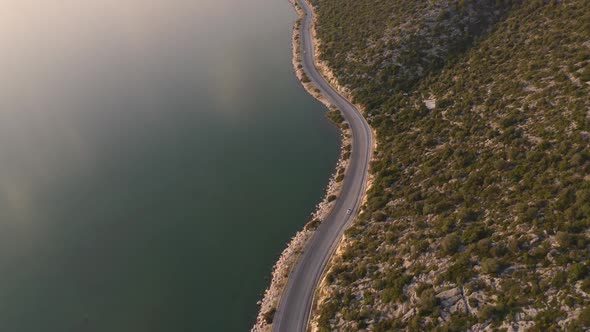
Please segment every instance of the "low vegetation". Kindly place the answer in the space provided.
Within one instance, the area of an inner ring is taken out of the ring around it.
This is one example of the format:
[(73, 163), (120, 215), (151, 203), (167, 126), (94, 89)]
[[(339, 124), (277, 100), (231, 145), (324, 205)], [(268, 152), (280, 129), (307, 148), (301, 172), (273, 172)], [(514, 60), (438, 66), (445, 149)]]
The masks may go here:
[(414, 0), (313, 0), (318, 16), (317, 28), (322, 58), (334, 71), (341, 84), (351, 90), (355, 102), (364, 105), (368, 120), (377, 133), (378, 147), (370, 169), (374, 180), (361, 214), (354, 225), (346, 231), (341, 253), (330, 267), (315, 319), (320, 331), (379, 331), (408, 330), (462, 331), (471, 328), (587, 331), (590, 327), (590, 97), (590, 2), (583, 0), (558, 1)]

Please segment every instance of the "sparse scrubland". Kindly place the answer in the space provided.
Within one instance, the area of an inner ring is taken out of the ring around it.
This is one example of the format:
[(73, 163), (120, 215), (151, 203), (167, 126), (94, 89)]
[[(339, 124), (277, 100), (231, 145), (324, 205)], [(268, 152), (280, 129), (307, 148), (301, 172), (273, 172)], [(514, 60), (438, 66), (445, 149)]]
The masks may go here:
[(582, 331), (590, 329), (590, 2), (586, 0), (511, 1), (507, 0), (312, 0), (317, 15), (316, 30), (320, 45), (320, 59), (331, 67), (341, 85), (349, 90), (355, 102), (365, 107), (367, 119), (376, 132), (378, 146), (370, 169), (373, 181), (361, 214), (349, 229), (322, 282), (312, 322), (318, 331), (417, 331), (514, 330), (549, 331), (555, 330)]

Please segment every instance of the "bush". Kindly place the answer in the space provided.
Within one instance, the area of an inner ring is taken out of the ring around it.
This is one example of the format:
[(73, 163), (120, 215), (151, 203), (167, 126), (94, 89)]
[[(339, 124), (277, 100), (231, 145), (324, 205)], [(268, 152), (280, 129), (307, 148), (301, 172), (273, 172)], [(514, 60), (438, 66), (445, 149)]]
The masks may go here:
[(461, 257), (463, 258), (458, 259), (456, 263), (450, 266), (444, 274), (439, 276), (443, 278), (448, 281), (458, 283), (460, 284), (465, 282), (470, 279), (473, 275), (473, 271), (470, 261), (465, 257)]
[(479, 308), (477, 316), (480, 322), (482, 322), (491, 319), (495, 321), (499, 321), (503, 320), (505, 316), (509, 313), (509, 309), (503, 302), (499, 302), (495, 305), (484, 305)]
[(564, 271), (558, 271), (555, 275), (552, 280), (552, 286), (555, 287), (563, 287), (567, 282), (568, 277), (566, 272)]
[(540, 331), (545, 331), (549, 330), (551, 331), (555, 331), (559, 329), (558, 320), (564, 315), (561, 311), (554, 309), (547, 309), (537, 314), (534, 319), (535, 325), (535, 330)]
[(565, 248), (567, 248), (571, 246), (572, 242), (572, 235), (566, 232), (561, 231), (557, 233), (555, 239), (560, 246), (560, 247)]
[(495, 312), (494, 307), (491, 305), (484, 305), (479, 308), (477, 315), (480, 320), (480, 322), (486, 321), (492, 319)]
[(454, 312), (451, 316), (449, 320), (442, 324), (437, 327), (434, 331), (439, 332), (451, 332), (468, 331), (472, 327), (475, 322), (473, 317), (469, 316), (464, 313)]
[(326, 113), (326, 116), (332, 121), (338, 125), (342, 123), (345, 120), (340, 111), (336, 109), (332, 109)]
[(383, 301), (387, 303), (395, 302), (400, 299), (404, 296), (403, 290), (406, 285), (412, 280), (412, 277), (406, 274), (399, 270), (391, 270), (386, 274), (385, 279), (385, 289), (382, 290), (381, 295)]
[(482, 271), (485, 273), (491, 274), (495, 274), (499, 272), (502, 266), (501, 262), (498, 260), (494, 258), (486, 258), (482, 261), (481, 265)]
[(384, 213), (380, 211), (379, 211), (372, 213), (372, 215), (371, 216), (374, 221), (379, 222), (383, 222), (387, 220), (387, 215)]
[(309, 222), (305, 225), (305, 229), (310, 230), (317, 229), (317, 227), (321, 224), (321, 220), (316, 218)]
[(570, 280), (574, 282), (579, 280), (583, 278), (587, 275), (588, 271), (588, 270), (587, 266), (581, 263), (574, 263), (568, 270), (568, 275)]
[(590, 306), (586, 306), (581, 312), (578, 318), (579, 322), (586, 327), (590, 327)]
[(583, 82), (589, 82), (590, 80), (590, 66), (586, 66), (586, 67), (583, 71), (580, 76), (580, 80)]
[(273, 306), (270, 310), (263, 314), (263, 317), (265, 321), (267, 324), (271, 324), (272, 323), (276, 312), (276, 308), (274, 307)]
[(418, 307), (420, 310), (420, 314), (423, 315), (427, 315), (433, 312), (438, 304), (439, 299), (435, 296), (433, 288), (429, 288), (425, 290), (420, 294)]
[(447, 235), (442, 239), (441, 243), (441, 247), (443, 251), (443, 253), (447, 255), (451, 255), (457, 252), (461, 245), (461, 240), (457, 234), (453, 233)]
[(488, 236), (491, 234), (491, 230), (487, 229), (483, 223), (476, 223), (471, 225), (470, 225), (464, 233), (463, 232), (462, 238), (463, 242), (467, 244), (475, 242)]

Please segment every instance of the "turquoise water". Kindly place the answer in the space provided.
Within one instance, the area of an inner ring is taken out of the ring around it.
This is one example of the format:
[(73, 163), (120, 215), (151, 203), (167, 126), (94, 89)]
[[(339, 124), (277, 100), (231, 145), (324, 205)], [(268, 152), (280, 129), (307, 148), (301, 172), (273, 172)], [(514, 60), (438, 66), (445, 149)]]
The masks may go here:
[(246, 331), (253, 323), (262, 291), (267, 285), (272, 265), (291, 236), (301, 228), (321, 196), (338, 156), (338, 132), (324, 117), (324, 108), (302, 90), (291, 71), (290, 34), (295, 15), (289, 3), (282, 0), (229, 0), (165, 1), (113, 0), (93, 1), (9, 0), (0, 16), (0, 39), (4, 52), (0, 63), (0, 174), (0, 330), (17, 332), (60, 331), (158, 332), (179, 331)]

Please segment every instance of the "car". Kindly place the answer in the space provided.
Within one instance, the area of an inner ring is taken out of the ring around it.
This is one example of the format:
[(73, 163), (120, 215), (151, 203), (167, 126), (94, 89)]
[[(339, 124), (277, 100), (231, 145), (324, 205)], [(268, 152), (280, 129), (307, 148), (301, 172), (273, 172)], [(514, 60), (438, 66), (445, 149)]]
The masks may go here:
[(352, 209), (348, 209), (347, 211), (347, 215), (350, 215), (352, 213)]

